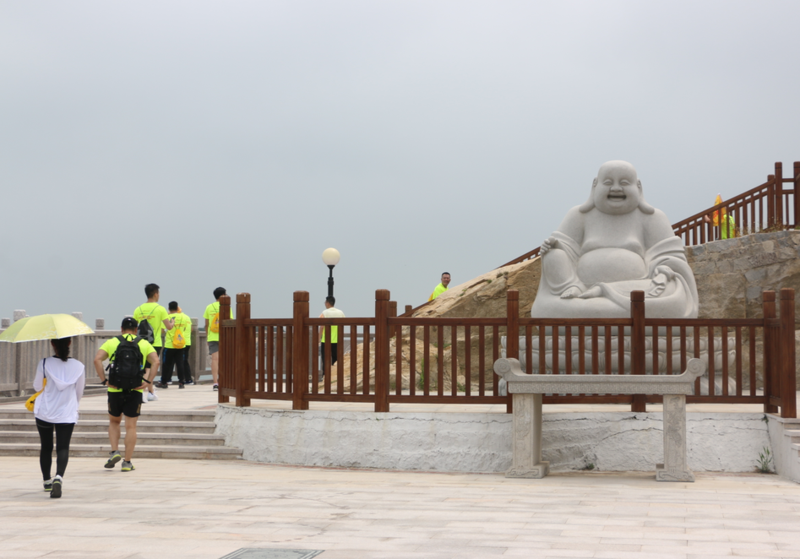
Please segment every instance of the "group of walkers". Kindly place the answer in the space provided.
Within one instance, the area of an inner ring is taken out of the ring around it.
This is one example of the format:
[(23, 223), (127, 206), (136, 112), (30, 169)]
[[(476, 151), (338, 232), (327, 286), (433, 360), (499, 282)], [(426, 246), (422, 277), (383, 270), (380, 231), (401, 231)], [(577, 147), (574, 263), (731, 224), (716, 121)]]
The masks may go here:
[[(147, 302), (137, 307), (132, 317), (125, 317), (121, 324), (121, 335), (107, 340), (96, 353), (94, 360), (95, 372), (107, 389), (109, 421), (108, 433), (111, 450), (104, 467), (111, 470), (121, 461), (121, 472), (134, 471), (132, 457), (137, 437), (137, 423), (142, 404), (157, 398), (153, 385), (166, 389), (171, 381), (173, 368), (177, 369), (179, 389), (192, 382), (187, 356), (191, 341), (191, 319), (182, 312), (176, 301), (169, 302), (169, 311), (159, 304), (159, 285), (149, 283), (145, 288)], [(50, 340), (54, 356), (43, 359), (37, 366), (34, 388), (39, 394), (34, 403), (34, 415), (41, 442), (40, 464), (45, 490), (53, 498), (61, 498), (72, 433), (77, 420), (79, 404), (84, 392), (86, 377), (84, 364), (69, 356), (72, 337)], [(218, 390), (219, 342), (219, 299), (227, 291), (220, 286), (214, 291), (215, 301), (206, 308), (204, 316), (211, 362), (212, 390)], [(56, 440), (56, 475), (51, 477), (54, 432)], [(125, 419), (124, 457), (119, 450), (123, 415)], [(164, 357), (160, 382), (153, 382), (161, 363), (162, 349)], [(103, 364), (107, 359), (110, 365), (104, 369)], [(162, 330), (166, 332), (162, 343)]]

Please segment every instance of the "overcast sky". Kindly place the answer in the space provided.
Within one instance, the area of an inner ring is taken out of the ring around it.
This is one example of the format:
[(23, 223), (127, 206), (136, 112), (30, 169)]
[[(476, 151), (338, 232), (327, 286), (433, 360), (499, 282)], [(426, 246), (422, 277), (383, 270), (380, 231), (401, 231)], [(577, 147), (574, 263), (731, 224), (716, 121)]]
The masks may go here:
[(717, 193), (730, 197), (764, 182), (775, 162), (800, 160), (800, 1), (738, 1), (505, 2), (501, 1), (219, 1), (53, 2), (0, 0), (0, 233), (0, 317), (22, 308), (30, 314), (82, 311), (90, 326), (100, 316), (113, 326), (144, 300), (143, 285), (159, 283), (163, 304), (176, 299), (190, 316), (200, 317), (216, 286), (252, 294), (255, 317), (291, 317), (293, 290), (310, 291), (312, 315), (322, 311), (328, 273), (320, 254), (332, 245), (343, 255), (335, 270), (337, 306), (350, 316), (372, 316), (375, 289), (388, 288), (399, 305), (424, 303), (445, 269), (459, 285), (539, 245), (558, 225), (568, 209), (585, 201), (599, 165), (610, 159), (625, 159), (637, 167), (647, 200), (677, 222), (711, 205)]

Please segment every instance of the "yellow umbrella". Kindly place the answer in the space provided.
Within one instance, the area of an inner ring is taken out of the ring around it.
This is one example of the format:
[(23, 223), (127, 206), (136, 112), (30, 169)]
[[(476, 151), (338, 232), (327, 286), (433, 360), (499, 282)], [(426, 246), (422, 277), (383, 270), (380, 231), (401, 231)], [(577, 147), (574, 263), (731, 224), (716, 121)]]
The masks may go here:
[(0, 335), (0, 341), (17, 342), (64, 338), (78, 335), (94, 333), (94, 331), (81, 321), (71, 315), (63, 314), (44, 314), (32, 317), (27, 317), (17, 321)]

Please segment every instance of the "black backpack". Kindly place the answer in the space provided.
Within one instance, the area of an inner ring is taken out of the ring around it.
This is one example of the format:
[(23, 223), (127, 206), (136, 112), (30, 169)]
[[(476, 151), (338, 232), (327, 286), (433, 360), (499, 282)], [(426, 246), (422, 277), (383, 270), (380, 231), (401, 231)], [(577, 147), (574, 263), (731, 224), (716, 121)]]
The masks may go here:
[(144, 370), (142, 365), (143, 361), (143, 356), (138, 344), (141, 338), (137, 336), (132, 340), (128, 340), (123, 336), (116, 337), (120, 342), (114, 354), (114, 359), (110, 365), (109, 384), (118, 388), (129, 390), (140, 387), (143, 383)]
[[(151, 344), (155, 343), (154, 342), (154, 331), (152, 327), (146, 318), (143, 318), (139, 323), (137, 329), (137, 336), (147, 341)], [(153, 310), (157, 307), (153, 307), (152, 311)]]

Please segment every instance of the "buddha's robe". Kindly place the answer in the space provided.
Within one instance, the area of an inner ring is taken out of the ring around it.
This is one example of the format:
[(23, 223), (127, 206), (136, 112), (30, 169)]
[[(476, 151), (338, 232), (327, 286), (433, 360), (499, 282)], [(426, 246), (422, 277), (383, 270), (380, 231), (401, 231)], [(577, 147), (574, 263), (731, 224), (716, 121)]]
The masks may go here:
[[(577, 207), (570, 210), (558, 230), (551, 235), (557, 242), (542, 258), (543, 273), (531, 315), (535, 317), (558, 318), (624, 318), (630, 316), (630, 292), (640, 289), (646, 293), (645, 308), (646, 316), (650, 318), (685, 318), (696, 317), (698, 312), (698, 295), (693, 273), (687, 262), (682, 241), (674, 235), (672, 228), (663, 212), (656, 210), (647, 213), (637, 208), (627, 214), (613, 215), (604, 213), (595, 207), (584, 213)], [(572, 287), (589, 298), (564, 298), (560, 296)], [(663, 286), (658, 295), (654, 289), (654, 279)]]

